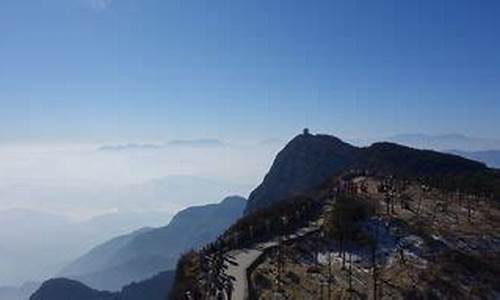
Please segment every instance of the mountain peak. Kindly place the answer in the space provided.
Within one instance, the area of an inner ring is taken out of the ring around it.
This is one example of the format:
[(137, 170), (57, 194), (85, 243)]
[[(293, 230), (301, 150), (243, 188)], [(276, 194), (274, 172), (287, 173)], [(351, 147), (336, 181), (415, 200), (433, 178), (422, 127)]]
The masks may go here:
[(316, 134), (311, 134), (306, 128), (303, 133), (296, 136), (279, 152), (268, 174), (266, 175), (264, 180), (250, 195), (246, 211), (247, 213), (263, 207), (268, 206), (291, 195), (305, 193), (309, 191), (322, 183), (325, 178), (335, 175), (338, 171), (342, 170), (353, 161), (359, 149), (347, 143), (336, 137), (330, 135)]
[(334, 136), (321, 134), (311, 134), (306, 128), (303, 133), (296, 136), (278, 154), (264, 180), (250, 195), (245, 213), (249, 213), (295, 195), (305, 194), (313, 190), (330, 178), (350, 169), (362, 169), (381, 174), (402, 174), (420, 176), (444, 176), (452, 174), (472, 174), (487, 168), (484, 164), (456, 156), (428, 150), (420, 150), (390, 142), (380, 142), (364, 148), (359, 148), (351, 145)]
[(220, 203), (220, 205), (224, 205), (239, 204), (246, 202), (246, 200), (244, 197), (237, 195), (231, 195), (233, 196), (228, 196), (223, 199)]
[(320, 134), (312, 134), (304, 128), (304, 133), (298, 135), (293, 138), (285, 147), (282, 152), (290, 154), (296, 151), (304, 150), (307, 148), (312, 152), (320, 150), (321, 148), (327, 151), (338, 151), (342, 152), (351, 151), (357, 148), (345, 142), (341, 139), (337, 137), (332, 135)]
[(101, 292), (93, 289), (77, 281), (63, 278), (55, 278), (47, 281), (41, 286), (39, 290), (34, 293), (29, 300), (61, 299), (65, 299), (86, 300), (102, 298), (103, 299), (111, 295), (111, 293), (105, 292)]

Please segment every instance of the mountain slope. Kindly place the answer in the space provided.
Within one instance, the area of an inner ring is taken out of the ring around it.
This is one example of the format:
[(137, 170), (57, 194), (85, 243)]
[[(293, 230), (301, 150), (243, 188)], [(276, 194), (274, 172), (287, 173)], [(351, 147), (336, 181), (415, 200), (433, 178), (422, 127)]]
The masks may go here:
[(305, 133), (297, 136), (288, 143), (283, 150), (279, 152), (269, 172), (265, 177), (263, 181), (250, 195), (247, 207), (245, 213), (249, 213), (268, 206), (295, 193), (303, 193), (308, 191), (320, 184), (326, 179), (342, 171), (355, 162), (358, 155), (359, 149), (346, 143), (335, 137), (326, 135), (314, 135)]
[(301, 134), (293, 139), (277, 156), (269, 172), (265, 177), (262, 183), (251, 193), (245, 213), (250, 213), (296, 194), (306, 193), (314, 189), (331, 177), (351, 169), (361, 169), (380, 174), (407, 175), (415, 176), (476, 175), (489, 170), (484, 164), (454, 155), (427, 150), (419, 150), (387, 142), (374, 144), (368, 147), (360, 148), (348, 144), (333, 136), (323, 135)]
[(488, 168), (482, 163), (463, 158), (455, 155), (447, 154), (429, 150), (419, 150), (404, 146), (385, 142), (383, 143), (376, 143), (366, 148), (362, 148), (362, 154), (358, 163), (360, 167), (367, 169), (373, 172), (381, 173), (383, 172), (395, 175), (403, 175), (410, 174), (413, 176), (435, 176), (454, 175), (466, 173), (471, 174), (478, 172), (484, 171)]
[(66, 267), (59, 275), (78, 280), (94, 288), (108, 290), (118, 290), (124, 285), (133, 281), (142, 280), (162, 271), (174, 268), (179, 255), (188, 250), (199, 247), (213, 240), (240, 217), (246, 204), (246, 200), (238, 196), (226, 197), (221, 203), (202, 206), (190, 207), (178, 213), (167, 226), (153, 229), (146, 229), (116, 238), (95, 248), (91, 251)]
[(500, 168), (500, 150), (479, 151), (473, 152), (469, 152), (456, 150), (452, 150), (448, 152), (467, 158), (479, 161), (486, 163), (489, 167), (496, 168)]
[(90, 288), (79, 282), (62, 278), (52, 279), (43, 283), (42, 287), (33, 294), (30, 298), (30, 300), (40, 300), (49, 299), (51, 300), (64, 299), (83, 300), (112, 299), (112, 293), (106, 292), (101, 292)]
[(168, 271), (159, 274), (147, 280), (125, 286), (120, 292), (113, 293), (109, 292), (95, 290), (77, 281), (63, 278), (53, 279), (45, 282), (30, 298), (30, 300), (117, 300), (166, 300), (173, 281), (174, 275), (174, 271)]
[(145, 229), (140, 229), (131, 233), (117, 237), (97, 246), (86, 254), (65, 267), (61, 273), (67, 276), (77, 275), (83, 273), (89, 273), (98, 272), (109, 260), (113, 259), (114, 254), (129, 243), (136, 237), (152, 229), (150, 228), (143, 228)]
[(77, 222), (60, 215), (26, 209), (9, 209), (0, 211), (0, 284), (5, 285), (18, 286), (27, 281), (42, 281), (54, 275), (66, 264), (84, 254), (93, 247), (111, 238), (131, 231), (143, 226), (160, 226), (165, 224), (171, 219), (170, 213), (152, 212), (144, 212), (132, 213), (120, 212), (97, 216), (88, 220)]
[(500, 149), (500, 140), (494, 139), (478, 138), (466, 136), (458, 134), (436, 135), (414, 134), (407, 134), (405, 135), (399, 135), (387, 138), (387, 141), (404, 145), (420, 149), (431, 149), (441, 151), (446, 151), (451, 149), (455, 149), (472, 152), (477, 151), (482, 151), (494, 149)]

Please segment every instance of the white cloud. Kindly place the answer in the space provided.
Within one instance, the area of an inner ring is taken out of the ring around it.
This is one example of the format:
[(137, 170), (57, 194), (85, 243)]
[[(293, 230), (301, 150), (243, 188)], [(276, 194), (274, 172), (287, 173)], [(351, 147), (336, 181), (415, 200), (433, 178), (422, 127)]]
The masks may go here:
[[(0, 145), (0, 209), (19, 208), (35, 209), (64, 214), (79, 218), (95, 215), (114, 209), (121, 211), (160, 210), (174, 212), (185, 206), (219, 201), (226, 193), (208, 193), (208, 188), (194, 182), (194, 191), (189, 193), (179, 194), (184, 183), (168, 184), (162, 179), (180, 175), (186, 175), (228, 183), (238, 189), (226, 192), (232, 194), (237, 193), (247, 196), (251, 189), (260, 182), (268, 169), (279, 147), (259, 144), (230, 144), (224, 147), (162, 147), (153, 151), (143, 151), (139, 149), (132, 151), (96, 151), (98, 145)], [(148, 183), (162, 178), (160, 190)], [(137, 188), (145, 185), (148, 189)]]

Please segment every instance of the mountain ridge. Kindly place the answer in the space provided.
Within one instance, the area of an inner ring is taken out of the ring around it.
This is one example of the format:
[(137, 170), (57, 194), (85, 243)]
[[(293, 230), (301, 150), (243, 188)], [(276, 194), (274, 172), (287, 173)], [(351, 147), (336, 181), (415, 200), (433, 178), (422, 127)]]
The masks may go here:
[[(342, 169), (353, 162), (359, 149), (333, 136), (325, 135), (316, 135), (305, 133), (293, 138), (277, 155), (269, 171), (266, 175), (262, 183), (250, 194), (247, 207), (244, 213), (249, 213), (257, 209), (262, 208), (293, 194), (306, 192), (311, 189), (320, 184), (327, 178), (335, 175), (337, 169)], [(261, 199), (267, 198), (268, 203), (263, 205)], [(309, 171), (313, 171), (307, 177), (301, 176)]]
[(220, 203), (189, 207), (177, 213), (167, 225), (162, 227), (141, 229), (128, 234), (117, 237), (95, 247), (89, 252), (65, 267), (58, 275), (80, 281), (94, 289), (115, 291), (130, 282), (144, 279), (162, 271), (174, 268), (178, 257), (184, 252), (201, 246), (213, 240), (242, 215), (246, 202), (245, 198), (238, 196), (230, 196), (223, 199)]
[(432, 150), (421, 150), (389, 142), (378, 142), (366, 147), (357, 147), (349, 144), (334, 136), (319, 134), (315, 135), (306, 132), (293, 138), (277, 155), (269, 171), (262, 182), (250, 195), (245, 213), (250, 213), (292, 196), (307, 193), (321, 184), (326, 180), (349, 169), (358, 169), (369, 170), (375, 173), (385, 173), (398, 174), (409, 173), (420, 176), (435, 175), (441, 176), (459, 173), (473, 174), (487, 170), (487, 166), (483, 163), (464, 158), (457, 155), (443, 153)]
[(439, 135), (417, 134), (401, 134), (386, 138), (386, 140), (394, 143), (401, 144), (420, 149), (432, 149), (440, 151), (447, 151), (453, 149), (470, 152), (493, 150), (500, 150), (500, 140), (492, 138), (481, 138), (468, 136), (461, 134), (447, 134)]
[(28, 299), (31, 300), (120, 300), (165, 300), (168, 295), (174, 279), (174, 271), (167, 271), (158, 274), (148, 279), (136, 283), (132, 283), (123, 287), (120, 291), (116, 292), (102, 291), (94, 289), (80, 282), (74, 280), (63, 278), (59, 278), (51, 279), (43, 283), (41, 287)]
[(494, 168), (500, 169), (500, 150), (492, 150), (476, 151), (470, 152), (458, 150), (449, 150), (451, 151), (447, 151), (447, 152), (467, 158), (479, 161), (486, 163), (489, 167)]

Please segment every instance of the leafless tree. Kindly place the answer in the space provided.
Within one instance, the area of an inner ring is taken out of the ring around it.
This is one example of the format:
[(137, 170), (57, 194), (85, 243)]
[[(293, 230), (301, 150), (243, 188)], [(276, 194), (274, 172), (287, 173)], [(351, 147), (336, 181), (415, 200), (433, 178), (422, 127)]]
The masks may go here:
[(378, 228), (375, 228), (374, 240), (373, 241), (371, 247), (371, 255), (372, 273), (373, 293), (373, 300), (377, 300), (378, 298), (378, 279), (379, 275), (377, 261), (377, 257), (378, 237)]

